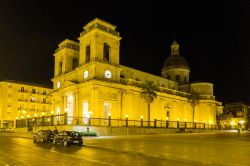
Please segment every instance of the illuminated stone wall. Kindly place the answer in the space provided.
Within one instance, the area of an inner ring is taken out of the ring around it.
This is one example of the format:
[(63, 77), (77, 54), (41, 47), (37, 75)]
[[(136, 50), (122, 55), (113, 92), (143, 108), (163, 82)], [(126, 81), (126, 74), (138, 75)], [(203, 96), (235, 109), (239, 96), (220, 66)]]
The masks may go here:
[[(67, 70), (65, 73), (57, 71), (58, 67), (55, 66), (55, 73), (62, 73), (57, 75), (52, 79), (54, 86), (52, 95), (53, 111), (60, 110), (60, 113), (67, 111), (67, 97), (72, 96), (74, 101), (73, 104), (73, 115), (79, 117), (90, 116), (96, 118), (106, 118), (110, 115), (112, 119), (125, 119), (126, 114), (130, 120), (140, 120), (141, 116), (147, 121), (147, 105), (140, 95), (140, 85), (147, 80), (153, 81), (158, 86), (157, 97), (151, 105), (151, 115), (150, 119), (166, 120), (167, 115), (170, 121), (183, 121), (192, 122), (192, 108), (188, 99), (189, 91), (185, 90), (191, 84), (179, 85), (176, 81), (157, 76), (124, 66), (119, 64), (119, 54), (120, 38), (119, 33), (115, 29), (116, 27), (106, 22), (99, 19), (95, 19), (85, 26), (83, 31), (80, 36), (79, 50), (68, 47), (57, 50), (55, 54), (55, 64), (60, 64), (61, 57), (67, 58), (74, 57), (78, 54), (79, 63), (78, 67), (73, 70)], [(209, 83), (195, 83), (190, 86), (200, 94), (202, 98), (199, 103), (195, 108), (195, 118), (196, 122), (203, 122), (212, 124), (216, 124), (216, 113), (221, 106), (221, 103), (216, 101), (213, 95), (213, 84)], [(189, 82), (189, 69), (182, 69), (186, 71), (175, 70), (175, 72), (182, 72), (182, 79), (186, 77), (186, 82)], [(104, 60), (104, 48), (105, 42), (109, 47), (109, 60)], [(86, 49), (90, 45), (90, 59), (88, 63), (86, 60)], [(70, 66), (73, 63), (69, 60), (66, 60), (66, 66)], [(71, 50), (71, 52), (67, 54), (62, 53), (66, 49)], [(77, 42), (66, 40), (66, 42), (76, 44)]]

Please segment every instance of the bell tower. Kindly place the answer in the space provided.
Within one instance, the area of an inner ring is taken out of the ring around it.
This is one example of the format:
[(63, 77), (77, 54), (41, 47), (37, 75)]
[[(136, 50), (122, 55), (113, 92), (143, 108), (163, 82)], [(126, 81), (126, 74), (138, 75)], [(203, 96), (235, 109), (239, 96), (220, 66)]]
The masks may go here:
[(119, 36), (119, 32), (116, 31), (116, 26), (113, 25), (107, 22), (100, 19), (96, 18), (84, 26), (84, 30), (80, 35), (79, 39), (80, 43), (80, 47), (79, 66), (80, 66), (93, 61), (99, 61), (112, 64), (119, 64), (119, 55), (120, 43), (121, 37)]

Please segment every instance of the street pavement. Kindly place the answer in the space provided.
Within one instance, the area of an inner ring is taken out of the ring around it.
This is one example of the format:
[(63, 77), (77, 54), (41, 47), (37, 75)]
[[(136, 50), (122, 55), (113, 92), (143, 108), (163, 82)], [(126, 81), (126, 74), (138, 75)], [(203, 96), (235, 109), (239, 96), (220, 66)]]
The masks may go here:
[(189, 166), (201, 166), (205, 165), (218, 166), (249, 166), (250, 144), (250, 134), (225, 133), (196, 134), (176, 134), (154, 135), (120, 136), (85, 137), (83, 146), (75, 146), (65, 147), (62, 145), (58, 145), (38, 143), (33, 143), (31, 139), (18, 137), (13, 134), (0, 134), (0, 165), (6, 166), (19, 165), (29, 166), (38, 165), (74, 165), (78, 166), (85, 165), (143, 165), (150, 165)]

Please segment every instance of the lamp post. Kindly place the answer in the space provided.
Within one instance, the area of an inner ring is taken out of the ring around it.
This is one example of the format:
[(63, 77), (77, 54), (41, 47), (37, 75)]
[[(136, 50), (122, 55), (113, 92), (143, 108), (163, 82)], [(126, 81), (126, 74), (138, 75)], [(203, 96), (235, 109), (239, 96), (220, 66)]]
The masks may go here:
[(169, 126), (169, 117), (166, 117), (166, 128), (170, 127)]
[(91, 126), (91, 115), (94, 113), (91, 111), (89, 111), (89, 126)]
[(186, 123), (187, 119), (184, 119), (184, 128), (187, 128), (187, 121)]
[(179, 118), (177, 118), (177, 128), (179, 128)]
[(143, 127), (143, 116), (142, 115), (140, 116), (141, 120), (141, 127)]
[(128, 114), (125, 115), (126, 119), (126, 127), (128, 127)]
[(111, 125), (111, 113), (108, 113), (108, 124), (110, 128)]

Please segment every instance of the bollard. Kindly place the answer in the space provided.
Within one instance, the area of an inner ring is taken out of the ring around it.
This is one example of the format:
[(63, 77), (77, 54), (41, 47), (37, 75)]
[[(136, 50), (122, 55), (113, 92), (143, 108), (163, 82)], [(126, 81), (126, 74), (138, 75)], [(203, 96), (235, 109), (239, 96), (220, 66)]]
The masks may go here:
[(141, 119), (141, 127), (143, 127), (143, 119)]
[(167, 129), (169, 125), (169, 121), (167, 120), (166, 120), (166, 127)]
[(128, 127), (128, 117), (126, 117), (126, 127)]

